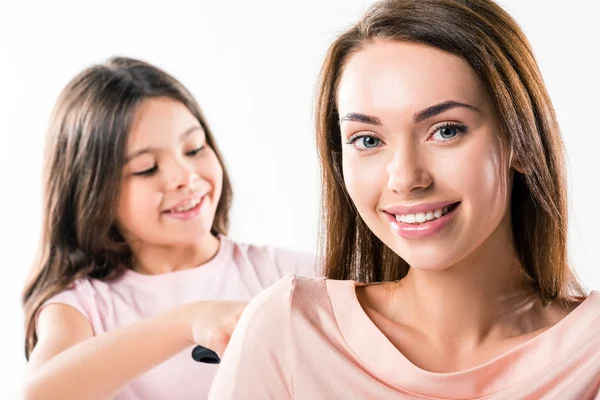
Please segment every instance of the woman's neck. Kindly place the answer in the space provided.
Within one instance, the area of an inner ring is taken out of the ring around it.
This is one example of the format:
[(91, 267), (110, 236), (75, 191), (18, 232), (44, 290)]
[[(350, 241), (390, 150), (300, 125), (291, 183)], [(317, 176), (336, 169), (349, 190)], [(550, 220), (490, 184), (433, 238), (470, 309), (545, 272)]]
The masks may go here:
[[(540, 299), (530, 281), (525, 275), (516, 255), (510, 222), (505, 220), (492, 235), (471, 254), (457, 264), (440, 271), (423, 271), (411, 267), (407, 276), (398, 283), (391, 292), (387, 302), (391, 319), (406, 324), (415, 324), (414, 328), (425, 333), (432, 342), (442, 342), (459, 338), (475, 346), (490, 337), (511, 337), (530, 330), (540, 329), (545, 323), (544, 311)], [(531, 326), (524, 326), (524, 321), (534, 321)], [(538, 315), (539, 323), (530, 317)]]
[(133, 268), (137, 272), (150, 275), (160, 274), (193, 268), (203, 265), (215, 257), (219, 249), (220, 243), (220, 239), (211, 234), (207, 234), (199, 241), (192, 244), (187, 244), (162, 246), (144, 243), (145, 244), (131, 246), (134, 254), (134, 258), (135, 262)]

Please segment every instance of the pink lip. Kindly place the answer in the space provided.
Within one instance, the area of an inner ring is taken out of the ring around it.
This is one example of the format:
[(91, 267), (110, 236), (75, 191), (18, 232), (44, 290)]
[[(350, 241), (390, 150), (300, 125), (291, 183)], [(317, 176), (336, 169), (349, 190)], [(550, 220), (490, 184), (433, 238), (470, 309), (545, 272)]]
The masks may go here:
[(169, 213), (174, 212), (174, 210), (182, 206), (190, 201), (192, 201), (198, 199), (202, 199), (205, 195), (206, 197), (206, 193), (202, 195), (198, 194), (194, 194), (194, 195), (187, 198), (164, 210), (163, 213)]
[(457, 202), (447, 201), (444, 202), (426, 203), (418, 204), (410, 206), (406, 205), (393, 205), (387, 206), (382, 209), (389, 214), (403, 215), (401, 214), (414, 214), (422, 212), (434, 211), (443, 208)]
[(181, 220), (189, 220), (194, 218), (198, 216), (201, 212), (206, 199), (208, 195), (204, 195), (200, 197), (200, 202), (193, 208), (186, 211), (180, 212), (172, 211), (176, 208), (184, 204), (189, 200), (198, 198), (199, 197), (194, 197), (187, 200), (183, 202), (181, 202), (170, 210), (164, 211), (163, 215), (173, 218)]
[(457, 212), (460, 207), (460, 202), (458, 205), (440, 218), (430, 221), (418, 224), (410, 224), (397, 221), (394, 215), (387, 212), (384, 213), (388, 219), (394, 231), (400, 236), (406, 239), (420, 239), (434, 235), (439, 232), (448, 225)]

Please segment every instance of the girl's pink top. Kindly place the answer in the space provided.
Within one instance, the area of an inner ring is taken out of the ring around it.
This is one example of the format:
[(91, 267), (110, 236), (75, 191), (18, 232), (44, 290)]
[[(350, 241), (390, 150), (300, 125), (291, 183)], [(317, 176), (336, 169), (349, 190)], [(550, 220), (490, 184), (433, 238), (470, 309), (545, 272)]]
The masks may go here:
[(318, 399), (337, 400), (366, 399), (390, 400), (403, 399), (525, 399), (582, 400), (599, 398), (600, 382), (600, 294), (594, 291), (565, 318), (537, 336), (485, 363), (469, 369), (452, 373), (432, 373), (417, 367), (399, 352), (369, 318), (356, 298), (356, 282), (288, 276), (255, 298), (244, 312), (228, 346), (208, 399), (220, 400), (237, 399)]
[[(85, 279), (77, 281), (72, 289), (65, 291), (48, 300), (45, 305), (57, 303), (67, 304), (80, 312), (89, 320), (96, 335), (122, 327), (188, 302), (220, 300), (248, 301), (257, 294), (291, 272), (314, 277), (316, 273), (316, 259), (313, 255), (268, 247), (261, 247), (237, 243), (221, 235), (220, 247), (216, 256), (209, 262), (196, 268), (156, 275), (145, 275), (129, 270), (118, 281), (104, 282), (94, 279)], [(132, 382), (114, 398), (118, 400), (187, 399), (205, 399), (218, 366), (213, 364), (198, 363), (191, 358), (191, 348), (176, 355)], [(126, 363), (127, 360), (116, 358), (114, 363)]]

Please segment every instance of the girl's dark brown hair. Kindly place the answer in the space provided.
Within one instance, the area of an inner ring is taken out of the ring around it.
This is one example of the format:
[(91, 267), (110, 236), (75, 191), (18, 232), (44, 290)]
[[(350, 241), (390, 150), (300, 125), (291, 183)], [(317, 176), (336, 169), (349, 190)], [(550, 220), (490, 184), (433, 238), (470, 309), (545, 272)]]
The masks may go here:
[(500, 6), (489, 0), (384, 0), (373, 5), (359, 22), (340, 35), (330, 47), (322, 68), (316, 107), (317, 144), (322, 167), (323, 200), (322, 205), (323, 224), (321, 233), (326, 275), (333, 279), (351, 279), (366, 282), (399, 280), (407, 274), (409, 266), (372, 233), (357, 212), (345, 188), (342, 172), (341, 137), (336, 95), (341, 74), (350, 57), (374, 40), (404, 41), (428, 45), (464, 58), (476, 73), (490, 95), (501, 121), (503, 134), (509, 141), (514, 155), (524, 169), (524, 173), (515, 172), (511, 198), (511, 215), (516, 248), (524, 271), (531, 277), (543, 300), (564, 299), (570, 293), (584, 292), (567, 263), (567, 210), (566, 177), (562, 142), (554, 110), (528, 42), (518, 25)]
[(85, 277), (107, 280), (118, 278), (132, 262), (132, 254), (115, 225), (115, 207), (118, 197), (128, 134), (139, 105), (150, 97), (168, 97), (182, 103), (197, 119), (205, 131), (207, 143), (214, 151), (223, 168), (223, 186), (212, 228), (212, 234), (227, 234), (232, 191), (228, 175), (213, 136), (199, 106), (186, 88), (169, 74), (145, 62), (129, 58), (115, 57), (103, 64), (90, 67), (79, 74), (64, 88), (57, 101), (51, 117), (45, 151), (43, 199), (43, 223), (38, 258), (23, 292), (26, 337), (25, 350), (27, 359), (36, 343), (35, 316), (41, 305), (52, 296), (66, 289), (77, 279)]

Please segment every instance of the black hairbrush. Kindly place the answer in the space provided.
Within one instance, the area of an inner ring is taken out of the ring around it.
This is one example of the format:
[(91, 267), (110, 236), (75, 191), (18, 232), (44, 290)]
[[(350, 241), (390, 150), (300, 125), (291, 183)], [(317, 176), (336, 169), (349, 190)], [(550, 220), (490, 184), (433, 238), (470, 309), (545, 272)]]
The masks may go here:
[(219, 364), (220, 360), (219, 356), (213, 351), (207, 348), (197, 345), (192, 351), (192, 357), (195, 361), (200, 362), (211, 364)]

